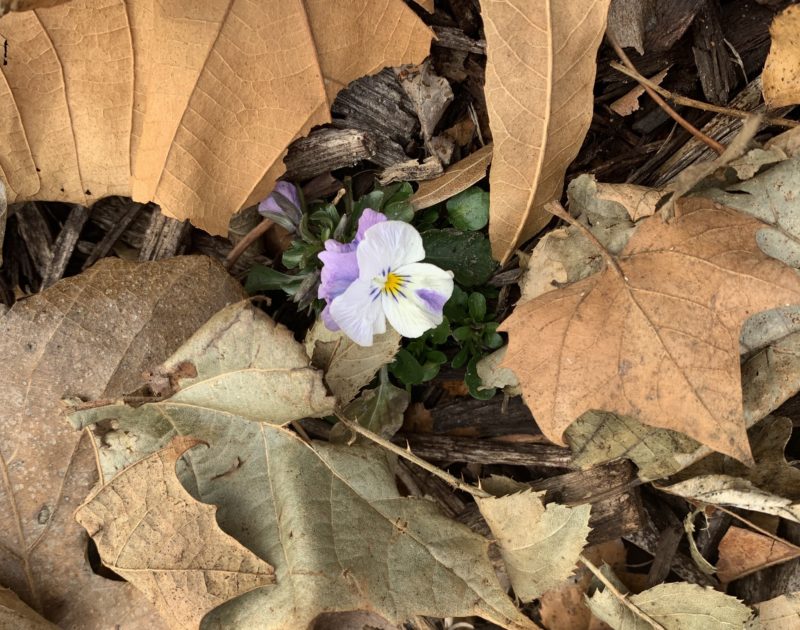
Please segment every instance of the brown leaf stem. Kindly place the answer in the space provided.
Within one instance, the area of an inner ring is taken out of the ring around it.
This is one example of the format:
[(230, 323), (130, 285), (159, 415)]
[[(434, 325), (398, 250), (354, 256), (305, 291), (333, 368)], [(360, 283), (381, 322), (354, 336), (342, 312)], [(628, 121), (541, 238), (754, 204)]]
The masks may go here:
[[(713, 139), (704, 134), (681, 116), (653, 89), (647, 84), (637, 79), (648, 94), (661, 108), (681, 126), (720, 155), (724, 152), (725, 147)], [(640, 76), (632, 62), (612, 34), (607, 30), (606, 35), (609, 42), (625, 66), (635, 73)]]
[(224, 262), (225, 269), (231, 269), (238, 259), (255, 241), (266, 233), (274, 224), (270, 219), (264, 218), (263, 221), (256, 226), (241, 239), (230, 251)]
[[(635, 70), (615, 61), (611, 61), (610, 66), (621, 73), (636, 80), (644, 87), (649, 87), (663, 97), (677, 104), (725, 115), (732, 117), (745, 119), (752, 115), (752, 112), (708, 103), (673, 93), (652, 81)], [(765, 122), (771, 125), (793, 128), (800, 126), (800, 122), (781, 117), (768, 117), (763, 118)]]

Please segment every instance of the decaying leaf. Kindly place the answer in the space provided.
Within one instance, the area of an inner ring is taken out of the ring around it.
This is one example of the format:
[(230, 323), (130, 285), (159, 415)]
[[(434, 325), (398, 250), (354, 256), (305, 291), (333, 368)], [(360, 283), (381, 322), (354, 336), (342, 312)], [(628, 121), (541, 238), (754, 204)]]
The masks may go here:
[[(639, 99), (645, 92), (645, 88), (640, 85), (636, 85), (627, 93), (610, 104), (609, 108), (620, 116), (625, 117), (639, 110)], [(660, 85), (670, 68), (666, 68), (649, 79), (655, 85)], [(612, 8), (615, 3), (612, 2)]]
[(490, 125), (494, 142), (494, 154), (490, 178), (491, 201), (490, 236), (494, 257), (504, 263), (516, 247), (542, 229), (552, 218), (543, 208), (544, 204), (561, 196), (565, 169), (577, 154), (591, 121), (597, 49), (604, 33), (609, 0), (578, 0), (571, 2), (524, 0), (501, 2), (482, 0), (481, 4), (487, 47), (487, 60), (485, 89)]
[[(628, 597), (627, 601), (668, 630), (741, 630), (752, 616), (752, 610), (737, 599), (714, 590), (709, 587), (704, 588), (694, 584), (681, 582), (662, 584)], [(596, 591), (587, 601), (593, 613), (616, 630), (652, 630), (652, 625), (637, 615), (607, 589)]]
[(800, 6), (793, 5), (789, 7), (776, 17), (770, 26), (771, 44), (770, 51), (765, 64), (762, 76), (762, 88), (765, 101), (770, 108), (775, 108), (791, 105), (800, 104), (800, 42), (797, 35), (800, 30)]
[(376, 336), (371, 348), (358, 345), (341, 332), (331, 332), (322, 321), (318, 320), (306, 335), (305, 348), (314, 365), (325, 372), (324, 381), (340, 405), (348, 404), (358, 393), (361, 388), (369, 384), (382, 366), (391, 362), (399, 349), (401, 336), (390, 327), (385, 334)]
[(19, 599), (14, 592), (6, 588), (0, 587), (0, 630), (58, 630), (58, 627), (50, 623)]
[(0, 183), (0, 264), (1, 266), (3, 261), (2, 254), (2, 245), (4, 241), (7, 217), (7, 201), (5, 187), (1, 180)]
[[(216, 609), (205, 618), (211, 628), (306, 629), (320, 613), (368, 609), (396, 623), (419, 613), (438, 617), (479, 615), (510, 629), (535, 628), (534, 624), (518, 612), (497, 581), (487, 554), (488, 542), (464, 526), (442, 516), (432, 501), (400, 497), (395, 484), (392, 455), (370, 446), (307, 443), (288, 430), (275, 425), (247, 420), (237, 409), (192, 407), (192, 413), (163, 415), (152, 413), (152, 404), (135, 409), (118, 405), (80, 411), (71, 418), (77, 426), (101, 422), (94, 436), (101, 466), (112, 475), (118, 461), (129, 457), (130, 445), (144, 447), (139, 454), (159, 449), (177, 435), (192, 435), (208, 444), (208, 448), (190, 450), (185, 457), (187, 465), (177, 471), (183, 483), (197, 499), (218, 506), (217, 519), (222, 529), (276, 568), (276, 585), (259, 588)], [(201, 364), (201, 358), (190, 353), (198, 348), (192, 342), (181, 355)], [(307, 415), (298, 405), (297, 418)]]
[(465, 190), (485, 177), (487, 169), (492, 159), (492, 145), (488, 144), (450, 167), (439, 177), (421, 183), (411, 199), (415, 209), (420, 210), (442, 202)]
[(754, 605), (759, 614), (753, 625), (748, 626), (748, 630), (786, 630), (800, 623), (800, 592), (794, 592)]
[(542, 503), (545, 492), (534, 492), (524, 484), (517, 484), (509, 479), (503, 479), (503, 484), (498, 484), (495, 478), (484, 480), (482, 486), (496, 497), (475, 499), (498, 544), (516, 596), (527, 603), (569, 577), (573, 572), (579, 556), (585, 546), (590, 529), (588, 524), (591, 508), (589, 504), (571, 507), (551, 503), (546, 506)]
[(198, 502), (186, 492), (175, 474), (175, 464), (185, 451), (202, 443), (192, 438), (177, 437), (165, 448), (127, 468), (93, 492), (76, 512), (76, 519), (92, 537), (105, 564), (143, 592), (158, 610), (172, 629), (197, 628), (207, 612), (227, 601), (261, 586), (275, 583), (274, 568), (220, 530), (215, 519), (215, 507)]
[(136, 388), (143, 370), (159, 363), (219, 308), (242, 297), (241, 287), (220, 265), (205, 257), (181, 257), (155, 263), (132, 263), (106, 258), (81, 275), (59, 282), (40, 294), (16, 303), (0, 320), (0, 395), (0, 471), (0, 581), (45, 617), (63, 627), (163, 627), (153, 608), (127, 583), (110, 581), (93, 573), (86, 558), (86, 534), (73, 519), (73, 512), (96, 481), (96, 466), (89, 439), (69, 429), (61, 414), (61, 400), (66, 397), (102, 398), (119, 396)]
[(552, 291), (519, 307), (503, 325), (511, 338), (505, 365), (518, 374), (526, 400), (546, 437), (562, 444), (564, 430), (586, 411), (601, 410), (634, 417), (649, 425), (678, 431), (712, 448), (747, 462), (752, 461), (743, 414), (738, 339), (742, 322), (756, 312), (800, 301), (800, 278), (794, 270), (762, 254), (754, 238), (763, 223), (705, 200), (683, 200), (679, 217), (668, 225), (656, 216), (643, 220), (619, 257), (619, 270), (611, 268), (558, 291)]
[(514, 373), (507, 368), (500, 367), (505, 357), (507, 350), (507, 346), (504, 346), (479, 360), (476, 366), (477, 373), (481, 380), (482, 385), (479, 389), (489, 389), (495, 387), (503, 390), (505, 394), (512, 396), (521, 395), (521, 390), (518, 379)]
[[(404, 419), (404, 413), (408, 406), (411, 398), (409, 392), (392, 385), (388, 380), (383, 380), (373, 389), (364, 390), (359, 397), (354, 400), (343, 409), (343, 414), (348, 418), (356, 422), (384, 438), (390, 438), (402, 427)], [(331, 434), (332, 442), (335, 435), (341, 436), (345, 435), (350, 436), (351, 432), (340, 425), (334, 425)]]
[(0, 0), (0, 16), (1, 16), (10, 11), (29, 11), (27, 10), (46, 8), (67, 2), (70, 0)]
[(99, 3), (92, 0), (74, 0), (68, 4), (40, 11), (13, 14), (1, 20), (0, 33), (11, 51), (0, 71), (5, 78), (0, 94), (8, 120), (1, 138), (4, 150), (0, 163), (11, 201), (50, 199), (90, 205), (95, 199), (116, 194), (159, 203), (166, 214), (192, 222), (214, 234), (225, 234), (232, 213), (265, 197), (284, 168), (282, 161), (288, 143), (329, 118), (329, 104), (339, 90), (351, 81), (388, 65), (420, 62), (427, 54), (432, 33), (402, 0), (360, 0), (289, 2), (212, 2), (132, 0)]
[(795, 558), (800, 557), (800, 548), (785, 541), (780, 540), (752, 530), (731, 526), (725, 534), (719, 544), (719, 559), (717, 563), (718, 575), (721, 583), (725, 584), (760, 570)]
[(716, 573), (717, 568), (713, 565), (703, 556), (698, 547), (695, 538), (695, 519), (699, 514), (705, 519), (705, 514), (703, 510), (697, 509), (688, 513), (683, 521), (684, 531), (689, 542), (690, 554), (698, 568), (705, 574), (710, 575)]

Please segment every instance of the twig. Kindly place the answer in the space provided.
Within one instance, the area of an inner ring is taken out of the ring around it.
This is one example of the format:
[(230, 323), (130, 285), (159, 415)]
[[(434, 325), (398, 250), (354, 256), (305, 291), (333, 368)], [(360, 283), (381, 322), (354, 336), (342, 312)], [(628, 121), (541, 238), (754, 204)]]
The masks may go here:
[[(639, 82), (652, 99), (670, 116), (681, 126), (694, 136), (703, 142), (719, 154), (724, 153), (725, 147), (713, 139), (707, 136), (687, 121), (665, 102), (658, 93), (645, 83)], [(622, 62), (627, 67), (638, 74), (635, 67), (615, 38), (610, 31), (606, 31), (606, 36)]]
[(461, 490), (479, 498), (491, 498), (491, 494), (466, 482), (460, 480), (413, 454), (409, 448), (404, 449), (388, 441), (357, 423), (350, 420), (339, 411), (335, 409), (335, 414), (343, 426), (361, 435), (391, 452), (417, 465), (457, 489)]
[(545, 204), (544, 208), (550, 213), (578, 229), (587, 238), (594, 244), (601, 254), (609, 267), (626, 283), (627, 279), (615, 258), (610, 254), (606, 248), (587, 227), (571, 216), (558, 201), (552, 201)]
[[(732, 117), (746, 119), (752, 112), (710, 104), (705, 102), (675, 94), (655, 83), (646, 77), (618, 62), (610, 61), (611, 67), (625, 75), (636, 80), (644, 87), (649, 87), (665, 98), (677, 104), (717, 113)], [(780, 117), (765, 117), (763, 121), (772, 125), (792, 128), (800, 126), (800, 122)]]
[(642, 619), (657, 630), (666, 630), (666, 628), (642, 610), (630, 602), (626, 595), (620, 592), (616, 587), (591, 561), (581, 554), (579, 560), (608, 590), (638, 617)]
[(253, 243), (267, 232), (274, 224), (272, 220), (265, 218), (249, 232), (231, 249), (224, 262), (225, 269), (231, 269), (238, 259)]

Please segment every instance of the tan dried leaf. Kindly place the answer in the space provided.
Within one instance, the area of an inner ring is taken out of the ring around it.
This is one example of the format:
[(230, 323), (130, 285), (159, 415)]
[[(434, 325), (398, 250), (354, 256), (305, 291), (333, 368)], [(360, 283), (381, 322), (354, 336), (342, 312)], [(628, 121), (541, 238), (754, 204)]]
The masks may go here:
[(391, 362), (398, 351), (401, 337), (397, 332), (390, 328), (384, 334), (376, 336), (371, 348), (358, 345), (342, 333), (329, 331), (322, 321), (318, 320), (306, 335), (305, 348), (314, 365), (325, 373), (324, 381), (340, 405), (345, 405), (354, 399), (362, 387), (370, 383), (382, 366)]
[(158, 610), (172, 629), (198, 628), (206, 613), (229, 600), (261, 586), (275, 583), (274, 568), (219, 529), (215, 517), (216, 507), (199, 502), (187, 493), (176, 476), (175, 465), (184, 452), (203, 442), (189, 437), (177, 437), (165, 448), (125, 469), (91, 494), (76, 512), (76, 519), (94, 540), (106, 565), (142, 591)]
[(800, 592), (794, 592), (763, 602), (754, 605), (758, 613), (758, 617), (752, 626), (748, 626), (747, 630), (786, 630), (800, 624)]
[(7, 201), (5, 187), (0, 180), (0, 265), (2, 265), (3, 258), (2, 257), (2, 245), (4, 241), (7, 217)]
[(93, 573), (86, 558), (86, 534), (73, 518), (73, 512), (95, 483), (97, 471), (89, 439), (71, 430), (61, 415), (61, 400), (66, 397), (101, 398), (119, 396), (138, 387), (143, 370), (159, 363), (219, 308), (242, 297), (241, 287), (219, 264), (205, 257), (181, 257), (155, 263), (132, 263), (106, 258), (81, 275), (57, 283), (49, 289), (16, 304), (0, 321), (0, 439), (0, 583), (12, 588), (28, 604), (51, 621), (65, 628), (163, 627), (153, 608), (127, 583), (110, 581)]
[(8, 589), (0, 587), (0, 630), (58, 630), (58, 627), (50, 623), (19, 599), (14, 592)]
[(50, 7), (70, 1), (68, 0), (0, 0), (0, 16), (1, 16), (10, 11), (25, 11)]
[(485, 177), (487, 169), (492, 160), (492, 145), (488, 144), (450, 167), (439, 177), (421, 183), (411, 199), (413, 205), (416, 210), (427, 208), (444, 201), (465, 190)]
[(791, 5), (774, 19), (770, 27), (771, 45), (762, 76), (762, 90), (767, 107), (774, 108), (800, 104), (800, 41), (797, 36), (800, 31), (800, 5)]
[(388, 65), (420, 62), (428, 54), (431, 32), (402, 0), (309, 0), (305, 2), (213, 2), (134, 0), (116, 1), (74, 0), (68, 4), (41, 11), (11, 14), (0, 22), (0, 36), (7, 40), (11, 53), (0, 71), (5, 79), (0, 88), (0, 96), (6, 124), (0, 138), (5, 149), (0, 164), (8, 188), (9, 200), (54, 199), (88, 205), (98, 198), (118, 194), (159, 203), (165, 214), (190, 221), (214, 234), (225, 234), (232, 213), (265, 197), (284, 168), (282, 161), (287, 145), (315, 125), (329, 121), (329, 104), (339, 90), (352, 80)]
[(763, 223), (703, 199), (683, 200), (679, 218), (667, 225), (658, 216), (643, 220), (618, 259), (619, 271), (611, 268), (568, 287), (547, 293), (517, 309), (503, 326), (511, 338), (505, 365), (518, 374), (524, 395), (546, 437), (562, 444), (564, 430), (586, 411), (601, 410), (634, 417), (649, 425), (678, 431), (718, 451), (746, 462), (752, 461), (743, 414), (739, 353), (739, 332), (743, 322), (756, 312), (800, 301), (800, 278), (794, 270), (762, 254), (754, 238)]
[(490, 178), (491, 201), (490, 236), (494, 257), (504, 263), (517, 246), (541, 230), (552, 218), (543, 205), (561, 195), (565, 170), (577, 154), (592, 119), (596, 53), (605, 30), (609, 0), (579, 0), (568, 2), (553, 0), (506, 0), (501, 2), (481, 0), (487, 47), (487, 61), (485, 90), (490, 124), (495, 148)]
[[(610, 104), (609, 108), (620, 116), (626, 117), (639, 110), (639, 100), (644, 93), (646, 89), (642, 86), (637, 84), (630, 91)], [(667, 74), (669, 67), (663, 70), (652, 77), (648, 80), (659, 86)]]
[(718, 577), (723, 585), (762, 569), (796, 558), (800, 556), (800, 548), (785, 541), (777, 539), (755, 531), (735, 526), (731, 526), (719, 543), (719, 558), (717, 563)]

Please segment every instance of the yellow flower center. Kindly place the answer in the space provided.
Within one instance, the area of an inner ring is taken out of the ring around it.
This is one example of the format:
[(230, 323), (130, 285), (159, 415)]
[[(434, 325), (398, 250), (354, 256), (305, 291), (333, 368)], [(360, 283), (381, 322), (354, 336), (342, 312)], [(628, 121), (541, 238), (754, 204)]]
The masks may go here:
[(400, 275), (393, 272), (388, 272), (383, 280), (383, 284), (382, 291), (394, 297), (398, 295), (403, 295), (401, 290), (407, 282), (406, 276)]

